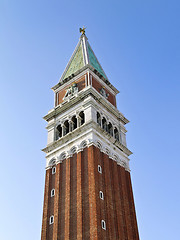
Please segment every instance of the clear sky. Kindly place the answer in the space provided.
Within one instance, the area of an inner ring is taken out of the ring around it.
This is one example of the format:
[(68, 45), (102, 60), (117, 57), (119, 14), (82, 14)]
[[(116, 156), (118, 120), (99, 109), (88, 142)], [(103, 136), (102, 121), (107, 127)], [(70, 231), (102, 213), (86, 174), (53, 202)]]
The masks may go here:
[(133, 153), (130, 163), (134, 195), (140, 236), (141, 240), (179, 240), (180, 193), (179, 182), (180, 159), (178, 149), (180, 145), (180, 130), (179, 126), (180, 116), (179, 108), (180, 96), (180, 4), (178, 0), (145, 0), (87, 1), (33, 0), (29, 1), (19, 0), (0, 0), (0, 107), (1, 111), (0, 126), (0, 147), (1, 151), (0, 198), (0, 240), (35, 240), (40, 238), (42, 215), (45, 168), (45, 154), (40, 150), (46, 146), (47, 137), (46, 122), (41, 118), (53, 107), (54, 99), (53, 93), (50, 88), (57, 83), (79, 39), (79, 27), (85, 25), (87, 29), (86, 33), (90, 43), (107, 76), (111, 82), (120, 92), (117, 98), (118, 108), (131, 122), (127, 125), (127, 143), (129, 148)]

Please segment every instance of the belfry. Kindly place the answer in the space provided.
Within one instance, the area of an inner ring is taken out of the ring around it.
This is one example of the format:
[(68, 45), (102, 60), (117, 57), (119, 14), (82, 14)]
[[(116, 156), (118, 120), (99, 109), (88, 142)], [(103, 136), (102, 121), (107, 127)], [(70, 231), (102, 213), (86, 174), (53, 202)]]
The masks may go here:
[(97, 240), (103, 240), (107, 239), (116, 240), (139, 240), (138, 230), (135, 209), (130, 175), (129, 162), (129, 156), (133, 153), (127, 148), (126, 141), (126, 130), (125, 125), (130, 121), (117, 109), (116, 102), (116, 97), (118, 90), (111, 84), (91, 47), (85, 34), (85, 28), (79, 30), (82, 34), (70, 60), (67, 65), (57, 85), (52, 88), (55, 95), (55, 106), (44, 118), (47, 122), (48, 140), (47, 145), (43, 150), (46, 154), (46, 171), (43, 214), (41, 240)]

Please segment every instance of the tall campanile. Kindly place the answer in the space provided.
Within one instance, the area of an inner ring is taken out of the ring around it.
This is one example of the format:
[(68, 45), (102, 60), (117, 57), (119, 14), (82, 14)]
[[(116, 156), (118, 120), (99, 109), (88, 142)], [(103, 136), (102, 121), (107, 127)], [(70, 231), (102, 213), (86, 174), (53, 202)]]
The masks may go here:
[(41, 240), (97, 240), (110, 240), (139, 240), (136, 216), (131, 182), (129, 164), (129, 156), (133, 153), (127, 148), (126, 141), (126, 130), (125, 125), (130, 121), (116, 108), (116, 95), (118, 91), (109, 81), (103, 69), (97, 59), (91, 47), (85, 34), (84, 27), (81, 31), (82, 35), (64, 72), (57, 85), (52, 88), (55, 95), (55, 106), (44, 118), (47, 122), (48, 139), (47, 146), (43, 150), (46, 154), (46, 172)]

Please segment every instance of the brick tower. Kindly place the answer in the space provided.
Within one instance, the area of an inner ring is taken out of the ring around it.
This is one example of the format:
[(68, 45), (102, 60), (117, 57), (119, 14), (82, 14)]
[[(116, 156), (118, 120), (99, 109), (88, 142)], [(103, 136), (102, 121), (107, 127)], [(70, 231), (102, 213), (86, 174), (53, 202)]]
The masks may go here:
[(116, 107), (116, 95), (118, 91), (109, 81), (105, 73), (97, 59), (91, 47), (85, 34), (85, 29), (81, 29), (82, 34), (73, 54), (58, 84), (52, 88), (55, 94), (55, 106), (44, 118), (47, 122), (48, 140), (47, 147), (42, 150), (46, 153), (46, 172), (43, 215), (41, 240), (89, 240), (102, 240), (107, 239), (116, 240), (139, 240), (135, 209), (132, 190), (129, 166), (129, 155), (133, 153), (126, 147), (126, 132), (125, 125), (129, 122), (124, 116)]

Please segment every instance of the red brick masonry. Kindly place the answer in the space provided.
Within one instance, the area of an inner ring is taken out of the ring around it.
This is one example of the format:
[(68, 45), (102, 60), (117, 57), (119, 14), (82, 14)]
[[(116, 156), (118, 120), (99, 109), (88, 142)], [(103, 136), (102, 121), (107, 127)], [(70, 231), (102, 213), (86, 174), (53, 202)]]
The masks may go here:
[[(116, 240), (139, 240), (139, 239), (135, 210), (131, 182), (130, 173), (120, 166), (97, 148), (93, 146), (85, 148), (81, 153), (75, 154), (70, 158), (56, 165), (56, 173), (52, 175), (52, 169), (48, 169), (46, 172), (44, 199), (44, 203), (41, 240), (76, 240), (74, 239), (83, 240), (97, 240), (95, 239), (103, 240), (107, 239)], [(101, 220), (105, 220), (106, 224), (106, 230), (102, 229), (101, 224)], [(54, 223), (50, 225), (49, 222), (50, 215), (54, 215)], [(99, 196), (99, 191), (104, 192), (104, 200), (101, 200)], [(55, 196), (51, 198), (51, 189), (55, 188)], [(98, 165), (102, 166), (102, 174), (98, 172)]]
[[(63, 99), (65, 95), (66, 91), (72, 84), (72, 83), (68, 85), (58, 92), (56, 94), (56, 99), (55, 106), (56, 106), (63, 102)], [(88, 75), (86, 74), (84, 75), (74, 82), (78, 83), (77, 84), (79, 92), (80, 91), (85, 88), (85, 76), (88, 77)], [(92, 84), (93, 88), (95, 88), (99, 93), (101, 89), (102, 89), (103, 85), (101, 85), (99, 81), (94, 77), (92, 77)], [(106, 93), (108, 93), (108, 97), (107, 100), (116, 107), (116, 100), (115, 96), (111, 93), (105, 88)], [(91, 78), (91, 73), (90, 76)]]

